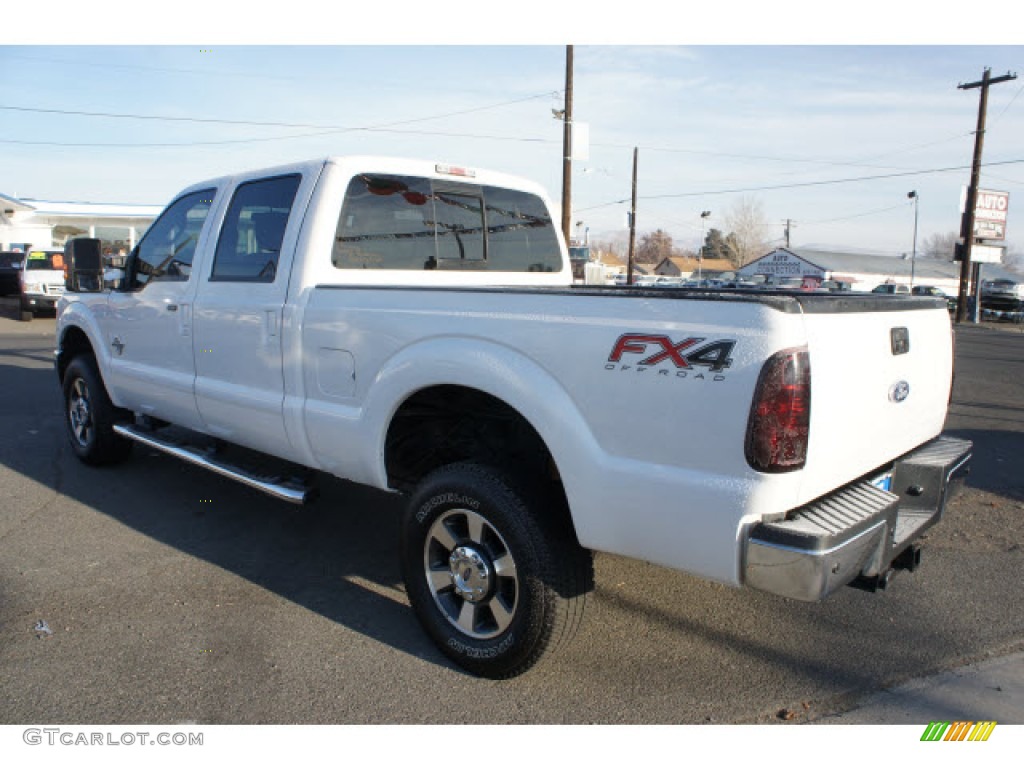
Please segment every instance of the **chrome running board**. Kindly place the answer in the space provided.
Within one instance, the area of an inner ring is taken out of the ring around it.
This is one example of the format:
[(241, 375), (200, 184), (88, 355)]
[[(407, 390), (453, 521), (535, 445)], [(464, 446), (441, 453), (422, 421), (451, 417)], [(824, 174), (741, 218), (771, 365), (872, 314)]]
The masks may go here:
[(276, 498), (295, 504), (302, 505), (311, 499), (312, 489), (296, 481), (274, 476), (259, 475), (215, 458), (200, 449), (162, 439), (151, 432), (129, 424), (115, 424), (112, 430), (119, 435), (242, 483)]

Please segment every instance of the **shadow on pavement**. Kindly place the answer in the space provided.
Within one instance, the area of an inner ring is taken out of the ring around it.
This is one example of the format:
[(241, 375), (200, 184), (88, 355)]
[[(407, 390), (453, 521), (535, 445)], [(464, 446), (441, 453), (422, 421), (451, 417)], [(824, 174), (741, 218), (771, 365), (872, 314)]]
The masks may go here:
[[(0, 461), (21, 474), (177, 550), (220, 567), (346, 627), (419, 658), (453, 669), (424, 635), (405, 599), (397, 553), (402, 498), (325, 476), (320, 477), (320, 498), (310, 506), (296, 507), (137, 444), (125, 465), (96, 468), (81, 465), (69, 449), (62, 419), (62, 398), (53, 368), (0, 365), (0, 378), (8, 392), (32, 392), (37, 429), (32, 450), (8, 438), (0, 442)], [(24, 404), (8, 397), (0, 400), (0, 423), (7, 424), (18, 415), (25, 417)], [(50, 363), (53, 358), (36, 350), (2, 350), (3, 355)]]

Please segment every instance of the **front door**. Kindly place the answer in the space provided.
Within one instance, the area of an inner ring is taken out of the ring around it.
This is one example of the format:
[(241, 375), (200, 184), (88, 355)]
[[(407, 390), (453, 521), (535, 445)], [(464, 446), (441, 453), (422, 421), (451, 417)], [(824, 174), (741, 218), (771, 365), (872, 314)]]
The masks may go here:
[(110, 386), (120, 404), (136, 412), (152, 415), (183, 426), (198, 429), (202, 427), (194, 394), (195, 369), (192, 338), (192, 305), (198, 279), (192, 268), (194, 255), (201, 250), (209, 236), (208, 215), (217, 190), (207, 189), (184, 195), (170, 205), (153, 224), (139, 244), (133, 259), (128, 290), (111, 292), (108, 305), (109, 313), (104, 322), (105, 340), (111, 355)]

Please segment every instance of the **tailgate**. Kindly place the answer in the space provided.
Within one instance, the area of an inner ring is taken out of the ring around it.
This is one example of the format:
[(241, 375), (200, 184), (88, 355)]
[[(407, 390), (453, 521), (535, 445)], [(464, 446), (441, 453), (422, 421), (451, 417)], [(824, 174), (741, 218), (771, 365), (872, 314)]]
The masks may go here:
[(836, 312), (805, 307), (805, 323), (811, 366), (811, 419), (807, 461), (800, 491), (802, 503), (814, 499), (843, 484), (879, 469), (942, 432), (950, 395), (953, 351), (950, 320), (944, 305), (893, 297), (884, 303), (871, 301)]

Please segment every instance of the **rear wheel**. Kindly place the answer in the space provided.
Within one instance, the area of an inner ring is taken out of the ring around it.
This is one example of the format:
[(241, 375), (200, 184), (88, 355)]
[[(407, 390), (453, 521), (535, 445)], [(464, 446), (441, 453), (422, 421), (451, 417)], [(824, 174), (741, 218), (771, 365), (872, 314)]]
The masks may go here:
[(499, 471), (475, 464), (454, 464), (435, 471), (423, 480), (407, 506), (403, 522), (401, 557), (407, 590), (416, 615), (430, 636), (448, 657), (474, 674), (497, 679), (517, 676), (572, 638), (581, 620), (585, 595), (592, 585), (591, 554), (579, 546), (565, 516), (548, 494), (531, 493)]
[(113, 426), (120, 413), (111, 403), (96, 366), (95, 360), (90, 356), (80, 355), (70, 362), (64, 374), (63, 383), (65, 420), (72, 449), (83, 463), (95, 465), (114, 463), (127, 457), (131, 450), (131, 442), (114, 433)]

